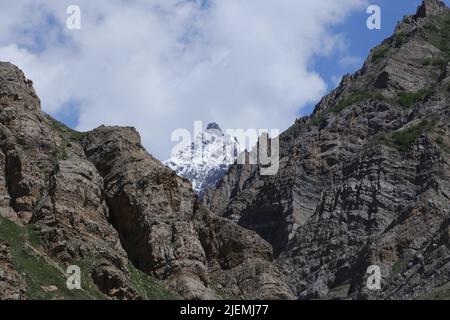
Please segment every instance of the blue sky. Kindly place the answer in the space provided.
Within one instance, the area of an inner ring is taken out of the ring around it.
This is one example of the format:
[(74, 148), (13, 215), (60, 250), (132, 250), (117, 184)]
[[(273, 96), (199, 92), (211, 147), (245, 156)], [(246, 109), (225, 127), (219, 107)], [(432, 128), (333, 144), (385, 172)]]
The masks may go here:
[[(369, 4), (379, 5), (382, 10), (382, 28), (379, 30), (370, 30), (366, 28), (361, 28), (366, 22), (368, 15), (362, 10), (355, 12), (348, 17), (345, 22), (335, 28), (346, 35), (349, 55), (360, 58), (360, 63), (354, 66), (347, 66), (336, 63), (336, 56), (334, 55), (327, 57), (317, 57), (313, 62), (312, 66), (327, 82), (328, 87), (332, 90), (335, 86), (335, 78), (337, 75), (341, 76), (347, 73), (353, 73), (359, 69), (373, 47), (379, 44), (385, 39), (391, 36), (398, 22), (402, 20), (403, 16), (414, 14), (422, 1), (420, 0), (370, 0)], [(314, 109), (315, 103), (309, 103), (307, 107), (300, 111), (299, 115), (309, 114)], [(446, 5), (450, 5), (450, 0), (445, 0)]]
[[(171, 139), (175, 129), (183, 128), (193, 132), (193, 121), (217, 122), (225, 129), (287, 129), (298, 116), (309, 114), (319, 99), (335, 87), (343, 74), (355, 72), (362, 64), (371, 48), (392, 34), (396, 24), (407, 14), (413, 14), (421, 0), (318, 0), (314, 1), (282, 0), (98, 0), (75, 0), (82, 12), (82, 29), (73, 31), (66, 28), (67, 7), (75, 1), (16, 0), (4, 2), (0, 14), (0, 60), (14, 62), (33, 81), (44, 111), (71, 127), (81, 131), (90, 130), (102, 124), (133, 126), (140, 132), (145, 147), (160, 160), (167, 159), (177, 142)], [(382, 30), (369, 30), (366, 26), (367, 15), (366, 10), (369, 4), (381, 5)]]

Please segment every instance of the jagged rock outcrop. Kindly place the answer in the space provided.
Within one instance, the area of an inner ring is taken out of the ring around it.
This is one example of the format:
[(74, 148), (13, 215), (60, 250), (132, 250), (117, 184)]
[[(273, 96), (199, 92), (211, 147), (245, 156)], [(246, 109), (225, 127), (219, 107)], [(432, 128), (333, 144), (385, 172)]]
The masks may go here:
[[(300, 119), (280, 137), (280, 169), (275, 176), (260, 176), (258, 166), (233, 166), (215, 189), (207, 192), (202, 205), (191, 188), (190, 182), (179, 177), (146, 152), (134, 128), (102, 127), (86, 134), (73, 131), (43, 113), (31, 83), (18, 68), (8, 63), (0, 63), (0, 299), (48, 298), (93, 298), (138, 299), (149, 296), (136, 282), (146, 279), (139, 269), (170, 288), (183, 298), (202, 299), (229, 298), (265, 299), (314, 298), (360, 298), (379, 299), (448, 298), (450, 294), (450, 71), (450, 12), (439, 0), (425, 0), (414, 16), (406, 17), (397, 27), (394, 34), (371, 52), (362, 69), (344, 77), (339, 87), (321, 100), (312, 116)], [(65, 266), (80, 265), (84, 280), (80, 294), (65, 290)], [(382, 289), (373, 291), (366, 287), (367, 266), (378, 265), (382, 273)]]
[[(115, 268), (126, 277), (128, 260), (125, 252), (121, 247), (116, 230), (107, 222), (108, 212), (103, 196), (103, 181), (94, 166), (87, 159), (75, 133), (43, 113), (40, 109), (40, 102), (34, 91), (31, 81), (26, 79), (22, 72), (16, 67), (8, 63), (0, 63), (0, 149), (4, 172), (1, 198), (8, 200), (3, 202), (3, 211), (8, 218), (27, 224), (31, 223), (38, 227), (45, 249), (49, 255), (64, 264), (69, 264), (74, 261), (93, 257), (101, 264), (108, 264)], [(124, 295), (123, 291), (129, 291), (128, 299), (135, 294), (133, 290), (125, 286), (121, 288), (115, 288), (117, 293)]]
[(187, 179), (182, 179), (146, 152), (140, 143), (139, 134), (132, 128), (101, 127), (89, 133), (83, 140), (86, 154), (95, 165), (104, 179), (106, 201), (110, 209), (111, 221), (119, 233), (121, 241), (134, 264), (143, 270), (166, 282), (183, 296), (190, 299), (206, 299), (217, 298), (218, 287), (226, 297), (255, 299), (268, 298), (291, 298), (291, 293), (282, 281), (280, 273), (271, 262), (272, 255), (270, 246), (252, 232), (243, 229), (226, 220), (213, 215), (200, 205)]
[[(208, 190), (203, 203), (213, 211), (255, 231), (272, 244), (277, 261), (284, 271), (295, 294), (300, 298), (380, 298), (401, 299), (450, 297), (450, 246), (448, 235), (450, 180), (450, 88), (448, 84), (448, 65), (450, 58), (450, 11), (440, 0), (426, 0), (419, 8), (416, 15), (407, 17), (397, 26), (394, 35), (372, 50), (362, 69), (352, 75), (345, 76), (338, 88), (322, 99), (311, 116), (300, 119), (280, 137), (280, 171), (274, 176), (260, 176), (258, 166), (234, 165), (214, 190)], [(366, 271), (369, 265), (379, 265), (382, 272), (382, 290), (370, 291), (366, 286)]]
[(439, 15), (445, 13), (446, 8), (445, 3), (441, 0), (426, 0), (422, 2), (422, 3), (419, 7), (416, 14), (414, 16), (415, 19), (417, 19), (434, 16)]
[[(41, 111), (40, 102), (30, 82), (18, 68), (9, 63), (0, 62), (0, 216), (14, 222), (0, 227), (0, 240), (4, 241), (0, 254), (0, 285), (3, 298), (48, 297), (49, 292), (54, 292), (53, 298), (90, 298), (141, 299), (152, 294), (141, 290), (142, 274), (137, 281), (133, 276), (138, 272), (130, 267), (129, 260), (141, 270), (163, 282), (184, 298), (214, 299), (224, 297), (256, 299), (265, 298), (289, 299), (293, 297), (279, 269), (272, 261), (272, 248), (255, 233), (244, 229), (212, 214), (200, 205), (188, 181), (181, 179), (146, 152), (140, 143), (139, 134), (132, 128), (100, 128), (89, 133), (82, 133), (71, 130)], [(78, 294), (65, 290), (65, 266), (78, 265), (84, 273), (83, 291)], [(41, 267), (53, 275), (48, 277), (60, 283), (44, 283), (40, 286), (27, 283), (33, 275), (44, 281), (46, 277), (38, 275)], [(13, 270), (16, 265), (23, 269), (36, 261), (36, 269), (24, 280)], [(26, 226), (21, 236), (7, 228), (19, 228), (20, 224)], [(15, 250), (11, 252), (7, 250), (9, 243), (14, 243)]]

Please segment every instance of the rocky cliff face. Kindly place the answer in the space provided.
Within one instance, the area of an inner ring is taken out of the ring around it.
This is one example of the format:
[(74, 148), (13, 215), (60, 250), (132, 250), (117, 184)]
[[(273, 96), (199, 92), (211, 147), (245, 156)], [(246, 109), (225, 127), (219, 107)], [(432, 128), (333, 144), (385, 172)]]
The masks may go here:
[[(133, 128), (102, 127), (88, 133), (82, 133), (71, 130), (42, 112), (31, 83), (18, 68), (8, 63), (0, 63), (0, 295), (1, 299), (41, 298), (50, 299), (93, 298), (139, 299), (144, 298), (189, 298), (212, 299), (224, 297), (256, 299), (261, 298), (273, 298), (288, 299), (293, 297), (278, 268), (272, 261), (272, 247), (257, 235), (211, 213), (199, 203), (187, 180), (178, 177), (144, 150), (137, 132)], [(82, 272), (82, 290), (67, 290), (65, 269), (70, 265), (78, 265)]]
[(96, 167), (104, 179), (106, 203), (110, 209), (111, 221), (119, 233), (121, 241), (131, 260), (138, 268), (163, 280), (183, 296), (190, 299), (209, 299), (216, 298), (218, 289), (225, 297), (242, 298), (288, 298), (292, 295), (282, 281), (279, 272), (275, 266), (271, 264), (272, 255), (270, 246), (254, 233), (243, 229), (226, 220), (213, 215), (199, 203), (188, 180), (182, 179), (147, 153), (141, 145), (138, 133), (133, 128), (111, 128), (101, 127), (88, 134), (83, 140), (87, 157)]
[(8, 243), (0, 243), (0, 300), (22, 300), (25, 296), (25, 289), (23, 281), (20, 275), (15, 268), (11, 259), (10, 251)]
[[(372, 50), (362, 69), (352, 75), (345, 76), (338, 88), (322, 99), (311, 116), (300, 119), (280, 137), (280, 170), (276, 176), (260, 176), (258, 167), (234, 165), (214, 190), (208, 190), (204, 202), (210, 210), (234, 221), (246, 228), (254, 230), (272, 245), (278, 264), (282, 267), (292, 289), (298, 298), (396, 298), (400, 299), (450, 297), (450, 244), (449, 240), (450, 198), (450, 63), (450, 11), (440, 0), (425, 0), (414, 16), (407, 17), (397, 26), (394, 35)], [(369, 265), (379, 265), (382, 275), (382, 290), (371, 291), (366, 288), (366, 271)]]
[[(450, 11), (439, 0), (426, 0), (414, 16), (407, 17), (397, 26), (394, 35), (372, 50), (361, 71), (344, 77), (340, 86), (318, 104), (312, 116), (300, 119), (280, 137), (280, 169), (276, 176), (260, 176), (258, 166), (232, 166), (214, 190), (207, 191), (202, 205), (188, 181), (179, 177), (146, 152), (134, 128), (102, 127), (87, 133), (73, 131), (43, 113), (31, 83), (18, 68), (8, 63), (0, 63), (0, 299), (100, 299), (191, 298), (205, 299), (228, 298), (266, 299), (315, 298), (450, 298)], [(82, 290), (69, 290), (66, 286), (66, 268), (70, 265), (78, 265), (82, 272)], [(382, 290), (367, 290), (366, 271), (370, 265), (380, 266), (382, 275)]]

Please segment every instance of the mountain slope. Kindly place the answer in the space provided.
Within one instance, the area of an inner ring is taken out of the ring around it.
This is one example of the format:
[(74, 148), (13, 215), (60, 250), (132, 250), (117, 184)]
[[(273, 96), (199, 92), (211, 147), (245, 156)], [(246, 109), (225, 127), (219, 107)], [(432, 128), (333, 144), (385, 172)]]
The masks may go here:
[(278, 269), (271, 263), (272, 255), (270, 246), (255, 234), (213, 214), (200, 205), (188, 181), (179, 177), (173, 172), (147, 153), (141, 144), (139, 134), (132, 128), (121, 128), (101, 127), (85, 135), (83, 143), (87, 157), (96, 167), (104, 180), (106, 202), (110, 210), (110, 221), (118, 231), (121, 241), (133, 264), (145, 272), (165, 281), (185, 298), (192, 299), (217, 299), (217, 287), (225, 297), (253, 299), (258, 298), (291, 298), (291, 293), (282, 280)]
[[(203, 201), (211, 210), (257, 232), (272, 244), (277, 261), (284, 271), (295, 294), (300, 298), (390, 298), (449, 297), (450, 265), (449, 221), (450, 217), (450, 121), (450, 10), (439, 0), (425, 0), (414, 16), (407, 17), (397, 26), (394, 35), (372, 50), (362, 69), (352, 75), (345, 76), (338, 88), (322, 99), (311, 116), (300, 119), (280, 137), (280, 169), (277, 175), (269, 177), (261, 176), (257, 166), (232, 166), (215, 190), (208, 190)], [(365, 285), (367, 268), (371, 265), (379, 265), (382, 272), (382, 291), (369, 291)]]
[(181, 176), (191, 181), (194, 189), (201, 199), (206, 189), (215, 187), (216, 184), (228, 170), (229, 166), (235, 162), (239, 149), (239, 144), (235, 138), (223, 133), (219, 126), (215, 123), (210, 123), (204, 132), (198, 135), (195, 142), (174, 154), (171, 158), (164, 162), (164, 164)]
[[(271, 246), (255, 234), (214, 215), (199, 203), (187, 180), (180, 178), (145, 151), (141, 144), (139, 135), (133, 128), (101, 127), (91, 132), (82, 133), (71, 130), (42, 112), (32, 84), (18, 68), (9, 63), (0, 62), (0, 299), (151, 299), (184, 298), (213, 299), (224, 297), (255, 299), (259, 298), (288, 299), (293, 297), (278, 268), (272, 261)], [(66, 269), (70, 264), (79, 266), (82, 273), (82, 290), (69, 290), (66, 286)]]

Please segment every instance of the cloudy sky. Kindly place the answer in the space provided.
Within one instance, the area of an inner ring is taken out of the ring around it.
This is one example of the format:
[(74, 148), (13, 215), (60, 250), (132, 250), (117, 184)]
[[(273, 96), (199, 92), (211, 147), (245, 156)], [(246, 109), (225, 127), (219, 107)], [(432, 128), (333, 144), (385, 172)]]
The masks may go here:
[[(405, 14), (414, 12), (420, 0), (369, 1), (382, 7), (382, 29), (373, 31), (366, 29), (368, 0), (81, 0), (59, 1), (29, 0), (0, 0), (0, 60), (16, 63), (34, 83), (45, 111), (72, 127), (81, 130), (89, 130), (101, 125), (131, 125), (138, 129), (148, 150), (162, 160), (166, 159), (175, 143), (170, 141), (171, 133), (178, 128), (193, 130), (194, 121), (217, 122), (224, 128), (259, 128), (284, 130), (300, 115), (308, 114), (319, 99), (336, 85), (344, 73), (352, 72), (359, 68), (370, 49), (391, 33), (397, 22)], [(69, 30), (66, 26), (67, 6), (77, 4), (81, 9), (81, 30)]]

